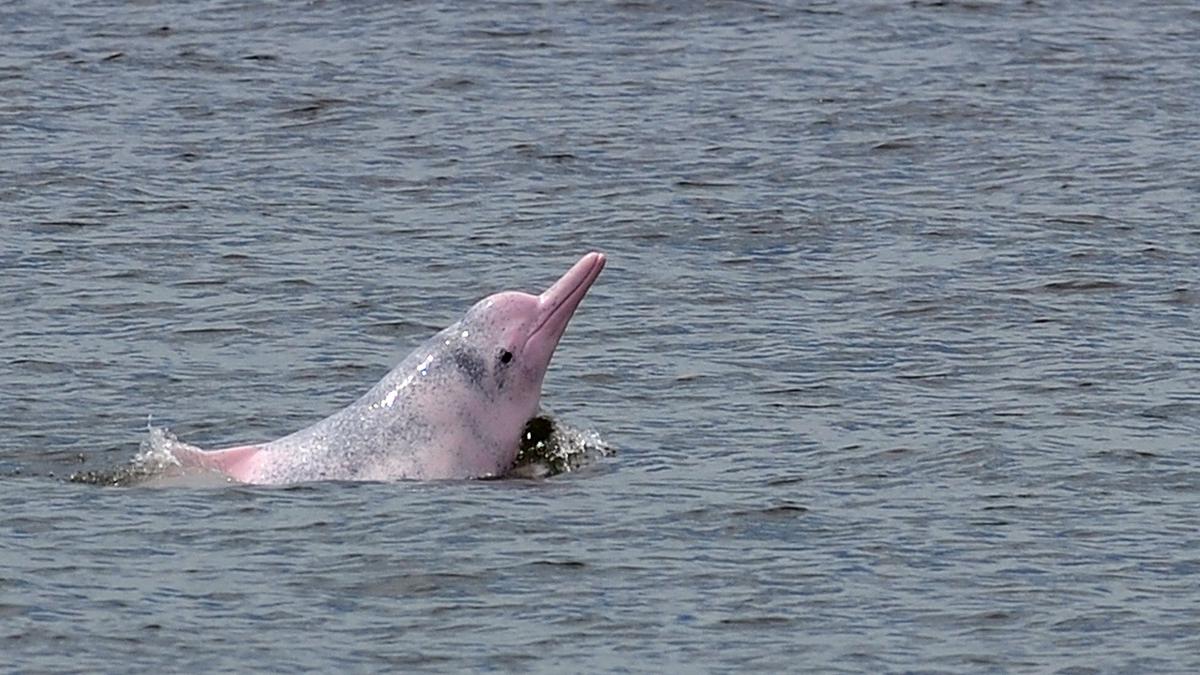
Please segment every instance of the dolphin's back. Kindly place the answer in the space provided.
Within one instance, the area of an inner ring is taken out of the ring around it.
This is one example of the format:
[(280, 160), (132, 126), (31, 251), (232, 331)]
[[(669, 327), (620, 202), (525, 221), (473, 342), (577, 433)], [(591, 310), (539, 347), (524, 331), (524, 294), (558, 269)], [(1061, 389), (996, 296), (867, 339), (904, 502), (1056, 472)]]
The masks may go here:
[(418, 455), (433, 442), (432, 426), (426, 418), (431, 406), (435, 405), (441, 377), (435, 372), (446, 335), (456, 328), (456, 324), (439, 333), (411, 353), (359, 399), (335, 413), (305, 428), (261, 446), (257, 463), (249, 482), (266, 483), (287, 483), (316, 480), (379, 480), (426, 477)]

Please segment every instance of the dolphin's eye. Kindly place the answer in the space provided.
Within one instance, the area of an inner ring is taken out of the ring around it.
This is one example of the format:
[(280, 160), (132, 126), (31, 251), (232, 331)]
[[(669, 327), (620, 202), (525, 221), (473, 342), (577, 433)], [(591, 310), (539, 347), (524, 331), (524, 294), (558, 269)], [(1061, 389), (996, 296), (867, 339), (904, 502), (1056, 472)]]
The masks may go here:
[(513, 354), (507, 350), (501, 350), (500, 355), (500, 362), (503, 364), (507, 364), (511, 362), (513, 358)]

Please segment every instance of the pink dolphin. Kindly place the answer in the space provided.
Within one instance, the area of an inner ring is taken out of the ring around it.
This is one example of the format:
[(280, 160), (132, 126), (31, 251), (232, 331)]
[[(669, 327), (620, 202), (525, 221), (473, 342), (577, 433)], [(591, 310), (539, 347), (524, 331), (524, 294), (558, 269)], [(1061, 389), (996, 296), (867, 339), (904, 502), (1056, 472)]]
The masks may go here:
[(540, 296), (508, 291), (487, 297), (473, 306), (463, 318), (435, 335), (413, 352), (356, 402), (311, 426), (271, 442), (207, 451), (180, 443), (170, 449), (182, 466), (212, 469), (242, 482), (266, 484), (329, 480), (451, 479), (496, 476), (510, 469), (517, 455), (523, 426), (537, 413), (542, 384), (554, 351), (575, 310), (604, 267), (606, 257), (594, 251), (586, 255)]

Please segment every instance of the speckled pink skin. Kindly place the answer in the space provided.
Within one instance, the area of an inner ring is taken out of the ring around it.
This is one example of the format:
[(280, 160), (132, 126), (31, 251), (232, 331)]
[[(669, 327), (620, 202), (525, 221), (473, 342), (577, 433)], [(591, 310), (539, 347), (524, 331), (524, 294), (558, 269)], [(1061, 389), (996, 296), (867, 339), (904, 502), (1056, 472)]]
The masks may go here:
[(206, 451), (180, 444), (171, 451), (184, 467), (204, 467), (248, 483), (271, 484), (329, 480), (461, 479), (500, 475), (514, 463), (525, 423), (537, 413), (543, 379), (555, 349), (577, 307), (604, 267), (606, 257), (596, 252), (585, 255), (564, 276), (539, 296), (512, 291), (493, 295), (475, 304), (462, 319), (435, 335), (406, 358), (356, 402), (316, 424), (269, 443)]

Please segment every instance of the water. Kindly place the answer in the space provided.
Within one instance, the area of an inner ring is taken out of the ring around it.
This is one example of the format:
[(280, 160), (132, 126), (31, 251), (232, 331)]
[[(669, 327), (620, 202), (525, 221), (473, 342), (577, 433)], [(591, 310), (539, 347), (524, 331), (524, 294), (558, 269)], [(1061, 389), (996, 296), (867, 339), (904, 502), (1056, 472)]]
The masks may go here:
[[(452, 9), (417, 3), (16, 3), (0, 9), (0, 477), (0, 661), (7, 671), (316, 670), (1193, 672), (1200, 668), (1200, 323), (1200, 94), (1200, 14), (1191, 3), (527, 3)], [(611, 256), (556, 354), (542, 401), (557, 421), (602, 436), (618, 453), (546, 479), (379, 485), (331, 483), (284, 488), (118, 489), (68, 483), (63, 476), (127, 463), (153, 423), (205, 447), (282, 436), (352, 401), (413, 347), (486, 293), (542, 287), (590, 248)]]

